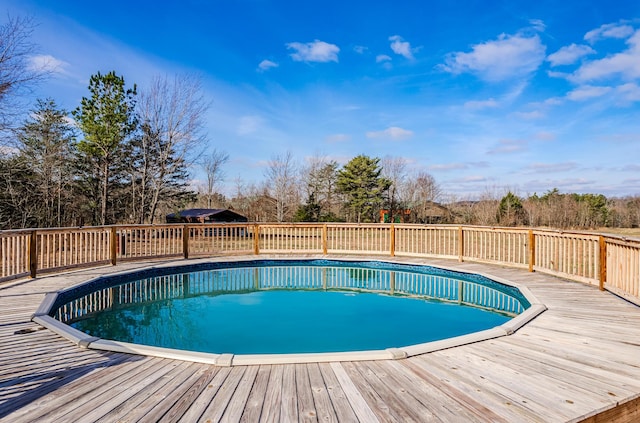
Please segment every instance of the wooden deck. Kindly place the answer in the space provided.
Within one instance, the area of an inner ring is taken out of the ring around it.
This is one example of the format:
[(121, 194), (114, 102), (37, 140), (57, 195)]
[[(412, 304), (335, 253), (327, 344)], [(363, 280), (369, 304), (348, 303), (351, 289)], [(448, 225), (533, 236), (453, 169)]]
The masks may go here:
[[(140, 263), (71, 272), (66, 274), (0, 284), (0, 421), (15, 422), (171, 421), (192, 422), (278, 421), (401, 422), (515, 422), (616, 421), (640, 421), (640, 308), (594, 287), (521, 270), (441, 260), (408, 260), (491, 274), (526, 285), (549, 309), (514, 335), (396, 361), (354, 362), (225, 367), (81, 349), (29, 320), (46, 293), (100, 274), (144, 266)], [(600, 415), (620, 403), (629, 405)]]

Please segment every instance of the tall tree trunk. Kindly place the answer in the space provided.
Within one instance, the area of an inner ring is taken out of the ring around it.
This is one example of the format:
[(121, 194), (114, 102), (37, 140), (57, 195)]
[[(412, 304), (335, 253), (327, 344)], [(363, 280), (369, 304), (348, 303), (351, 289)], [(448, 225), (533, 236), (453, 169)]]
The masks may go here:
[(100, 224), (105, 226), (106, 222), (106, 215), (107, 205), (108, 191), (109, 169), (109, 164), (107, 160), (105, 160), (104, 168), (103, 183), (101, 199), (101, 209)]

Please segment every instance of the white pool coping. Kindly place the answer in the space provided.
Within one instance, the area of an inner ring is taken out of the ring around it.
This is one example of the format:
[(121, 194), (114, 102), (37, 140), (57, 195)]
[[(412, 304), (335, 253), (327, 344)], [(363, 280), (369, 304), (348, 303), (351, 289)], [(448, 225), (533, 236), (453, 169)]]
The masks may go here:
[[(48, 294), (32, 317), (33, 321), (83, 348), (173, 359), (210, 364), (224, 367), (248, 365), (275, 364), (289, 364), (326, 362), (384, 360), (395, 360), (510, 335), (548, 309), (524, 286), (492, 275), (437, 265), (407, 261), (396, 261), (383, 258), (330, 258), (324, 257), (268, 257), (244, 258), (223, 257), (212, 259), (204, 259), (165, 263), (117, 272), (84, 281), (71, 287)], [(244, 261), (249, 262), (272, 259), (282, 261), (307, 260), (312, 259), (361, 262), (366, 261), (408, 265), (427, 266), (460, 273), (480, 275), (499, 283), (517, 288), (531, 305), (528, 309), (501, 325), (493, 328), (456, 337), (414, 345), (380, 350), (336, 352), (324, 353), (268, 354), (235, 354), (225, 353), (219, 354), (198, 352), (143, 345), (97, 338), (84, 333), (55, 319), (49, 315), (58, 295), (66, 291), (102, 278), (168, 267), (187, 267), (196, 264), (212, 262), (232, 262)]]

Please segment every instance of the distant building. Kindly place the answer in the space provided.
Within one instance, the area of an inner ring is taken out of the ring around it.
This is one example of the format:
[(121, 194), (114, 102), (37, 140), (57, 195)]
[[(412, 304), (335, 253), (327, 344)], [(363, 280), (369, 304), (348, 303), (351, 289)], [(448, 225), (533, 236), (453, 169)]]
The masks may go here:
[(391, 218), (389, 210), (385, 209), (380, 210), (380, 223), (409, 223), (436, 224), (450, 222), (454, 216), (448, 208), (434, 202), (429, 201), (420, 205), (414, 209), (410, 209), (396, 210), (393, 214), (393, 222), (391, 222)]
[(380, 215), (379, 223), (406, 223), (410, 222), (411, 218), (411, 210), (407, 209), (403, 210), (398, 210), (394, 213), (393, 218), (393, 222), (391, 222), (391, 218), (390, 213), (388, 209), (381, 209), (379, 213)]
[(188, 209), (166, 215), (166, 223), (219, 223), (248, 222), (248, 218), (228, 209)]

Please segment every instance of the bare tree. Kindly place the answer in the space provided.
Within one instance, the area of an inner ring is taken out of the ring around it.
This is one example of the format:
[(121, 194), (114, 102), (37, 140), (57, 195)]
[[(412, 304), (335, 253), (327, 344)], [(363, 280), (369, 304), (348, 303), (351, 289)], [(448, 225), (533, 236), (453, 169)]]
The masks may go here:
[(406, 185), (405, 196), (407, 202), (409, 206), (414, 213), (417, 221), (424, 223), (433, 223), (431, 217), (431, 211), (435, 203), (439, 201), (442, 195), (442, 190), (432, 175), (425, 171), (421, 170), (413, 174)]
[(391, 181), (391, 184), (387, 192), (389, 197), (387, 197), (389, 213), (388, 217), (390, 222), (394, 222), (395, 215), (402, 212), (402, 210), (406, 208), (406, 204), (403, 200), (403, 191), (405, 191), (407, 176), (407, 160), (401, 157), (386, 156), (382, 160), (381, 164), (382, 172), (382, 176)]
[(275, 156), (271, 159), (265, 172), (266, 181), (269, 194), (273, 200), (275, 210), (276, 220), (280, 222), (290, 219), (299, 199), (299, 189), (296, 176), (296, 167), (291, 153), (287, 152), (284, 154)]
[(35, 51), (35, 45), (30, 41), (34, 25), (30, 18), (18, 17), (8, 17), (7, 23), (0, 25), (0, 130), (6, 130), (11, 126), (11, 122), (22, 108), (18, 100), (21, 95), (29, 92), (34, 83), (42, 79), (46, 74), (45, 69), (34, 65), (30, 59)]
[(142, 221), (146, 219), (153, 223), (157, 213), (158, 205), (162, 202), (166, 203), (168, 208), (175, 207), (185, 202), (185, 195), (190, 194), (187, 190), (188, 168), (198, 159), (206, 138), (204, 131), (204, 115), (208, 108), (208, 104), (203, 97), (200, 79), (191, 75), (179, 75), (172, 78), (161, 76), (154, 78), (150, 86), (139, 94), (138, 114), (141, 125), (143, 142), (139, 145), (139, 161), (146, 166), (137, 168), (145, 169), (145, 175), (133, 175), (141, 184), (138, 197), (142, 213), (137, 220)]
[(497, 224), (497, 218), (499, 203), (499, 196), (496, 189), (491, 190), (487, 188), (481, 195), (479, 201), (474, 204), (475, 224), (486, 226), (494, 225)]
[(212, 208), (212, 200), (216, 187), (224, 178), (223, 165), (227, 163), (229, 159), (229, 155), (225, 152), (214, 148), (211, 153), (207, 154), (202, 158), (201, 165), (207, 176), (206, 195), (208, 208)]

